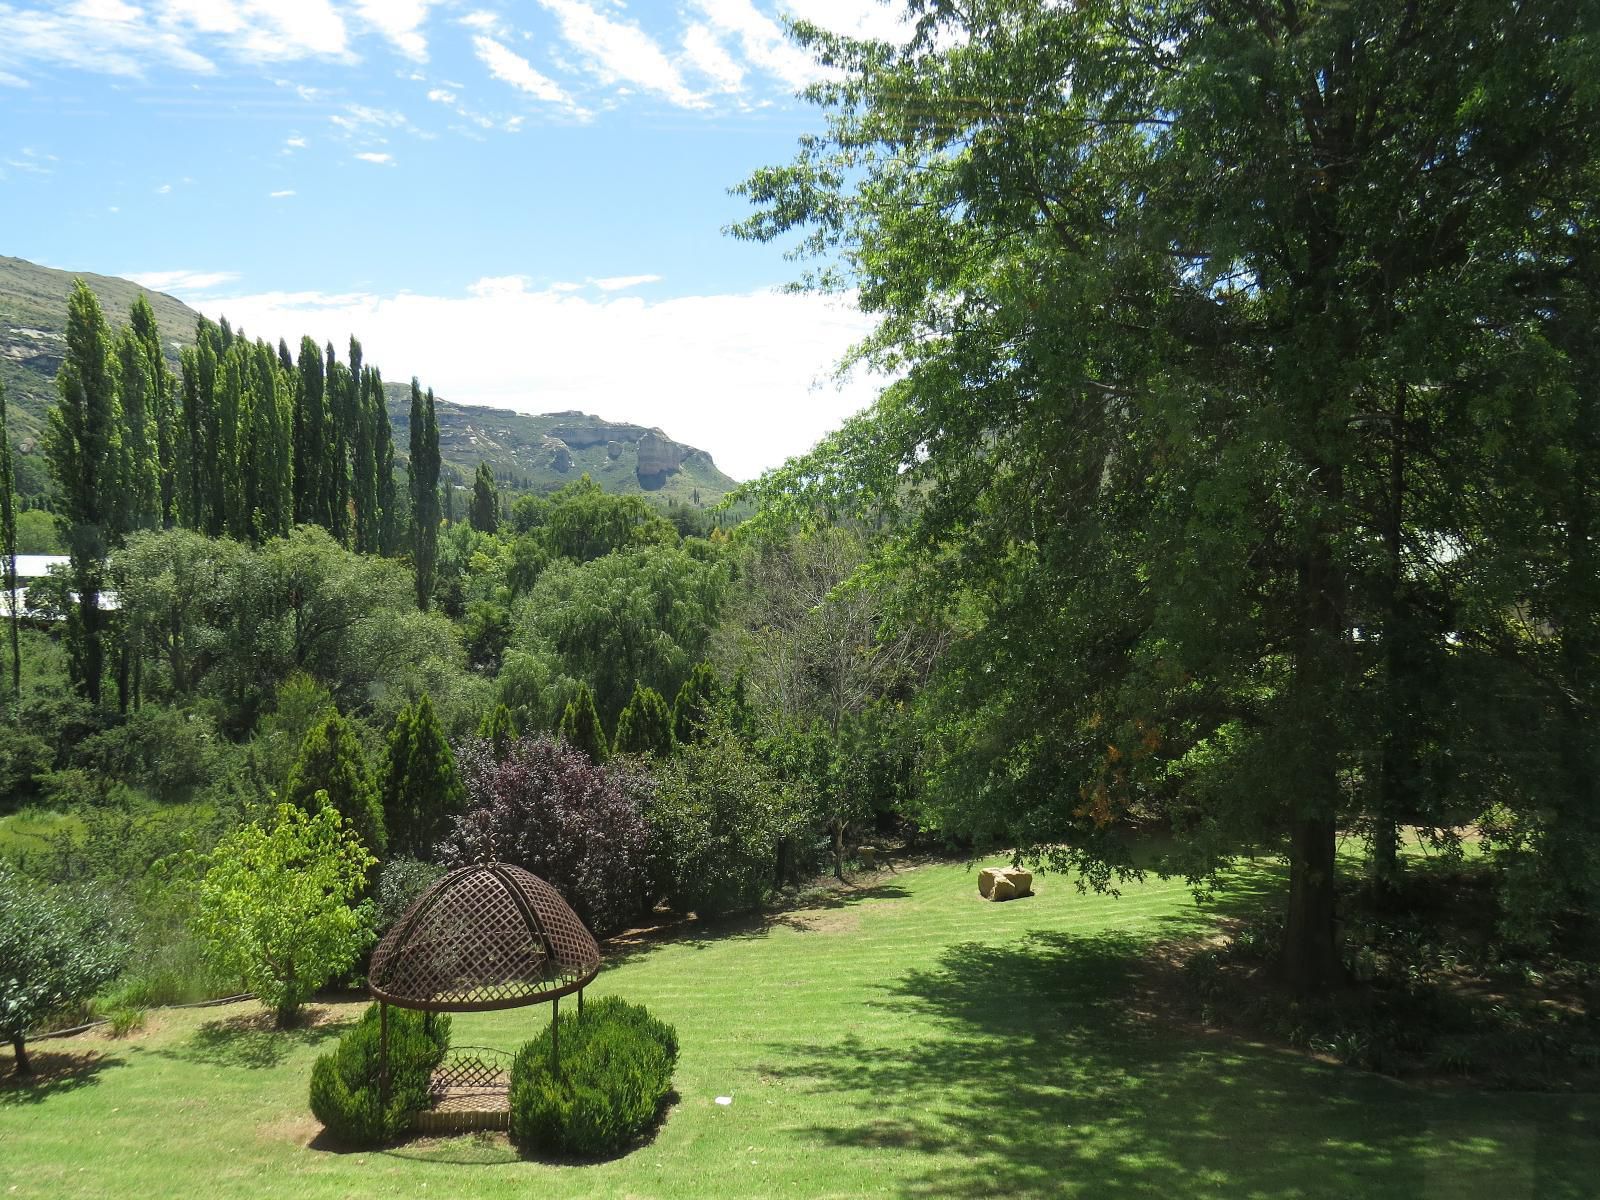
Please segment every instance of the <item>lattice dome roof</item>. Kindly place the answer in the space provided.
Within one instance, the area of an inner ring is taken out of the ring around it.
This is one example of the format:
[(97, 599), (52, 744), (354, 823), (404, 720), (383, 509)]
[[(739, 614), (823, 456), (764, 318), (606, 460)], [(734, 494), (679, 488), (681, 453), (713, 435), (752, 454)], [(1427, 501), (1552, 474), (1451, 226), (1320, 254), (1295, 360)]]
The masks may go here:
[(369, 989), (377, 998), (402, 1007), (438, 1011), (478, 1011), (516, 1007), (551, 1000), (581, 988), (594, 978), (600, 964), (599, 946), (573, 910), (549, 883), (518, 867), (499, 862), (461, 867), (442, 877), (408, 907), (375, 949), (368, 973)]

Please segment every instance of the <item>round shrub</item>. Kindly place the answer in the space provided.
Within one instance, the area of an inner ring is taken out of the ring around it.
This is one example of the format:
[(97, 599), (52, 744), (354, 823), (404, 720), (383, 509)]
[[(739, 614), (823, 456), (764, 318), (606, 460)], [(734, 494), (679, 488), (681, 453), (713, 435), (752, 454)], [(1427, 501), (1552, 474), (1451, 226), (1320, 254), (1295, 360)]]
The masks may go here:
[(387, 1105), (382, 1103), (380, 1090), (381, 1030), (378, 1004), (370, 1005), (356, 1025), (344, 1034), (333, 1051), (318, 1058), (313, 1068), (310, 1087), (310, 1105), (314, 1114), (337, 1140), (349, 1146), (376, 1146), (392, 1140), (409, 1128), (415, 1115), (429, 1104), (428, 1081), (449, 1047), (450, 1017), (442, 1014), (423, 1013), (391, 1007), (389, 1013), (389, 1085)]
[(514, 1142), (540, 1152), (588, 1157), (617, 1153), (650, 1127), (669, 1092), (679, 1049), (675, 1028), (651, 1016), (645, 1008), (611, 996), (589, 1005), (581, 1018), (571, 1012), (559, 1018), (559, 1068), (552, 1066), (552, 1032), (548, 1029), (517, 1051), (510, 1076), (510, 1132)]

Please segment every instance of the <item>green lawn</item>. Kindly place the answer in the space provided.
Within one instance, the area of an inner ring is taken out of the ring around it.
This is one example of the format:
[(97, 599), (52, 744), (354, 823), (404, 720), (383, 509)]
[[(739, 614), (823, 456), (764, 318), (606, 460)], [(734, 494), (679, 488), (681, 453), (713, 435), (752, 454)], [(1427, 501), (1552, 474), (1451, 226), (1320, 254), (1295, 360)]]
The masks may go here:
[[(410, 1144), (384, 1153), (341, 1153), (322, 1147), (305, 1102), (311, 1061), (336, 1032), (326, 1027), (281, 1036), (254, 1027), (255, 1006), (156, 1013), (148, 1031), (121, 1042), (86, 1038), (38, 1044), (39, 1055), (98, 1052), (94, 1068), (37, 1090), (0, 1089), (0, 1196), (294, 1196), (1039, 1196), (1586, 1197), (1600, 1193), (1600, 1098), (1476, 1092), (1405, 1085), (1213, 1034), (1180, 1031), (1145, 1014), (1137, 956), (1149, 940), (1193, 928), (1206, 919), (1180, 883), (1150, 882), (1115, 898), (1078, 895), (1066, 880), (1046, 876), (1040, 896), (996, 906), (977, 899), (975, 872), (941, 864), (888, 875), (844, 900), (635, 950), (609, 961), (595, 988), (644, 1003), (680, 1030), (679, 1099), (654, 1141), (617, 1160), (584, 1167), (521, 1161), (497, 1138), (462, 1138)], [(455, 1017), (455, 1041), (513, 1048), (548, 1010)], [(1270, 879), (1260, 875), (1220, 897), (1223, 904), (1246, 904)], [(358, 1010), (325, 1005), (336, 1021)]]

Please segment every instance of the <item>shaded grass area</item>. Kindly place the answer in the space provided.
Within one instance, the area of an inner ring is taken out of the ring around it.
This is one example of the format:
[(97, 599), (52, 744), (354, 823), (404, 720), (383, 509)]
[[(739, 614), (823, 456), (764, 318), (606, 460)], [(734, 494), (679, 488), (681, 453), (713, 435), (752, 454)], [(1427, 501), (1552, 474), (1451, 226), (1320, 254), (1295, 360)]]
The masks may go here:
[[(1278, 877), (1266, 868), (1242, 871), (1204, 907), (1179, 882), (1147, 881), (1116, 898), (1078, 894), (1067, 880), (1045, 875), (1034, 898), (997, 905), (977, 899), (975, 869), (935, 864), (884, 876), (774, 917), (658, 930), (613, 954), (591, 994), (619, 993), (677, 1026), (682, 1048), (675, 1107), (653, 1138), (621, 1158), (587, 1167), (523, 1161), (499, 1137), (471, 1136), (411, 1142), (382, 1153), (329, 1153), (305, 1104), (311, 1062), (360, 1005), (331, 1002), (321, 1023), (278, 1036), (251, 1025), (252, 1007), (156, 1013), (144, 1034), (116, 1043), (76, 1039), (53, 1046), (100, 1050), (108, 1061), (81, 1083), (27, 1103), (0, 1103), (0, 1196), (419, 1196), (887, 1196), (1568, 1197), (1591, 1196), (1600, 1173), (1600, 1098), (1420, 1088), (1168, 1020), (1151, 989), (1150, 946), (1210, 929), (1221, 916), (1248, 913), (1277, 895)], [(548, 1009), (457, 1016), (455, 1041), (513, 1049), (548, 1019)]]

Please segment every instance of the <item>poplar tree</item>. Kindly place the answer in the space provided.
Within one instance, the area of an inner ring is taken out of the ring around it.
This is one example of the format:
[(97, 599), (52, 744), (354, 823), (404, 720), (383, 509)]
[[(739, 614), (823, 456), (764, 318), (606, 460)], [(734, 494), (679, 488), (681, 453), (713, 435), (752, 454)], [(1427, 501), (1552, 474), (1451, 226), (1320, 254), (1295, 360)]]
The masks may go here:
[(168, 366), (156, 317), (145, 295), (141, 293), (134, 302), (130, 317), (131, 330), (143, 349), (146, 373), (145, 402), (152, 426), (155, 446), (159, 520), (160, 527), (170, 527), (177, 521), (177, 442), (179, 436), (176, 383)]
[(431, 860), (436, 845), (450, 829), (451, 818), (465, 809), (466, 794), (451, 751), (439, 725), (430, 698), (425, 692), (414, 705), (400, 711), (389, 736), (387, 759), (380, 790), (391, 854)]
[(247, 453), (245, 435), (250, 423), (254, 401), (255, 382), (251, 348), (242, 338), (232, 338), (222, 356), (217, 374), (215, 413), (217, 421), (217, 468), (214, 473), (210, 504), (219, 527), (216, 531), (247, 541), (251, 528), (249, 501), (255, 490), (252, 466)]
[[(364, 366), (360, 372), (352, 415), (353, 428), (351, 486), (354, 509), (354, 548), (360, 553), (377, 553), (380, 545), (381, 514), (379, 504), (377, 466), (377, 431), (374, 424), (373, 391), (381, 392), (381, 382), (375, 369)], [(360, 360), (360, 346), (352, 337), (351, 344), (352, 364)]]
[(379, 513), (378, 524), (378, 552), (385, 556), (393, 556), (398, 550), (402, 519), (396, 495), (394, 444), (386, 394), (380, 374), (374, 371), (374, 386), (370, 399), (372, 410), (370, 417), (375, 433), (374, 462)]
[(125, 508), (121, 505), (121, 424), (110, 333), (94, 293), (78, 278), (69, 297), (65, 357), (57, 377), (58, 400), (49, 411), (44, 451), (58, 488), (57, 520), (69, 547), (71, 574), (77, 601), (68, 618), (69, 667), (74, 684), (92, 705), (100, 703), (103, 666), (103, 615), (99, 606), (106, 552), (123, 531)]
[(499, 516), (499, 498), (492, 471), (487, 462), (480, 461), (476, 468), (472, 499), (469, 506), (468, 518), (472, 529), (491, 535), (497, 531)]
[(284, 394), (284, 377), (271, 347), (265, 341), (256, 343), (252, 355), (254, 384), (250, 412), (249, 432), (243, 448), (248, 460), (249, 493), (247, 499), (251, 536), (257, 543), (288, 534), (292, 515), (292, 470), (287, 398)]
[(0, 381), (0, 557), (3, 561), (3, 583), (8, 599), (8, 621), (11, 656), (11, 674), (14, 695), (20, 697), (21, 660), (20, 655), (18, 595), (18, 578), (16, 569), (17, 537), (14, 498), (14, 476), (4, 384)]
[(424, 398), (417, 379), (413, 377), (411, 389), (410, 444), (409, 478), (412, 513), (413, 550), (418, 606), (423, 611), (429, 609), (436, 565), (439, 516), (438, 480), (440, 462), (438, 446), (438, 432), (431, 387)]
[(309, 336), (302, 338), (299, 352), (292, 433), (293, 444), (294, 520), (295, 524), (322, 523), (323, 453), (327, 438), (324, 379), (322, 358), (313, 340)]
[[(325, 526), (341, 544), (350, 545), (350, 483), (349, 450), (351, 431), (352, 390), (356, 381), (351, 367), (338, 362), (333, 344), (329, 342), (325, 347), (326, 361), (325, 379), (329, 418), (329, 436), (324, 447), (325, 492), (324, 496)], [(359, 356), (359, 344), (352, 339), (351, 351)], [(358, 361), (352, 365), (359, 371)]]

